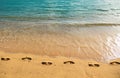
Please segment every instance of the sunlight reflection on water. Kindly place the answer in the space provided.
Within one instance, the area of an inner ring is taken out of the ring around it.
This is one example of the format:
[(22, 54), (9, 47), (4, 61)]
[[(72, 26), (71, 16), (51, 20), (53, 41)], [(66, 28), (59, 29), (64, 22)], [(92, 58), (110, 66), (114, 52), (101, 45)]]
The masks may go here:
[(120, 51), (119, 53), (120, 49), (120, 33), (118, 33), (112, 37), (107, 37), (106, 46), (107, 44), (106, 48), (107, 46), (107, 51), (109, 52), (105, 52), (105, 54), (106, 58), (110, 59), (114, 59), (115, 57), (118, 58), (120, 57)]
[(2, 50), (6, 52), (12, 52), (19, 53), (19, 52), (36, 54), (43, 55), (54, 56), (58, 56), (75, 57), (83, 59), (92, 59), (98, 61), (107, 61), (111, 59), (119, 58), (120, 56), (120, 27), (118, 26), (96, 26), (96, 23), (94, 27), (94, 25), (88, 26), (84, 26), (77, 24), (44, 24), (36, 23), (16, 22), (11, 23), (9, 22), (3, 22), (5, 23), (0, 23), (0, 25), (4, 26), (4, 27), (0, 29), (0, 50)]

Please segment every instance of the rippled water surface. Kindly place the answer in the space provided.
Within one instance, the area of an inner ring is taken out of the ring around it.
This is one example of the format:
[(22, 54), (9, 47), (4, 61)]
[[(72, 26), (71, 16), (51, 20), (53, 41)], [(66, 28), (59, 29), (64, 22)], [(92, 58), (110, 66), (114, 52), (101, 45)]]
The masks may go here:
[(76, 57), (83, 59), (91, 59), (102, 62), (107, 61), (111, 59), (119, 58), (120, 56), (120, 25), (111, 25), (83, 24), (46, 24), (26, 22), (0, 22), (0, 50), (7, 52), (15, 52), (19, 53), (21, 52), (25, 53), (29, 53), (41, 55), (57, 56)]
[(119, 23), (120, 21), (120, 1), (118, 0), (0, 0), (0, 20), (6, 20), (29, 21), (43, 21), (47, 20), (57, 22), (91, 22), (110, 22)]
[(11, 52), (19, 53), (21, 52), (25, 53), (29, 53), (41, 55), (57, 56), (76, 57), (83, 59), (92, 59), (98, 61), (104, 62), (107, 61), (111, 59), (120, 58), (120, 1), (118, 0), (0, 0), (0, 51)]

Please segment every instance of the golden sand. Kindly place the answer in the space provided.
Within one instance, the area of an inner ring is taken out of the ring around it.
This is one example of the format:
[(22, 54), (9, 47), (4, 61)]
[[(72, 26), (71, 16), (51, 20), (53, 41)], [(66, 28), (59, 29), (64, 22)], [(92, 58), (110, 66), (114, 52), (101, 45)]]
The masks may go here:
[[(120, 65), (118, 64), (114, 64), (112, 65), (108, 63), (103, 63), (97, 62), (90, 60), (83, 60), (72, 58), (58, 57), (54, 58), (46, 56), (40, 56), (28, 54), (18, 53), (15, 54), (9, 53), (0, 52), (0, 57), (3, 58), (9, 58), (11, 59), (7, 61), (3, 60), (0, 60), (0, 78), (120, 78)], [(32, 58), (32, 60), (21, 60), (21, 58), (26, 57), (26, 56)], [(40, 64), (43, 62), (52, 62), (52, 65), (46, 65)], [(75, 63), (76, 64), (64, 64), (65, 61), (71, 61)], [(89, 64), (96, 64), (100, 65), (98, 67), (94, 66), (89, 66)], [(120, 62), (120, 61), (118, 58), (116, 61)]]

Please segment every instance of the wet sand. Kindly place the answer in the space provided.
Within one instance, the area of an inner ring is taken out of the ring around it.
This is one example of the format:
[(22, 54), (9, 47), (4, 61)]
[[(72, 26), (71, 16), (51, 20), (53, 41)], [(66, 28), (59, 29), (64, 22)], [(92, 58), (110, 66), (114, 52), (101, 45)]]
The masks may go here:
[[(86, 78), (120, 78), (120, 64), (109, 64), (109, 62), (107, 63), (102, 63), (90, 60), (82, 60), (73, 58), (59, 57), (54, 58), (46, 56), (33, 55), (29, 54), (20, 53), (14, 54), (16, 53), (9, 53), (1, 52), (0, 50), (0, 58), (8, 58), (11, 60), (0, 60), (0, 78), (31, 78), (35, 77), (40, 78), (81, 78), (79, 77)], [(26, 56), (31, 58), (33, 60), (24, 60), (20, 58), (26, 57)], [(45, 65), (41, 63), (43, 62), (50, 62), (53, 64), (49, 65)], [(75, 63), (73, 64), (67, 63), (65, 64), (63, 63), (67, 61), (71, 61)], [(91, 66), (88, 64), (95, 64), (98, 66)], [(115, 60), (120, 63), (120, 59)]]
[(30, 22), (0, 22), (0, 50), (5, 52), (12, 53), (28, 53), (34, 54), (41, 55), (45, 56), (46, 55), (54, 57), (59, 56), (71, 57), (83, 59), (89, 59), (102, 62), (106, 62), (112, 59), (119, 58), (120, 56), (120, 47), (119, 49), (120, 43), (120, 29), (119, 24), (63, 24), (51, 23), (45, 24)]

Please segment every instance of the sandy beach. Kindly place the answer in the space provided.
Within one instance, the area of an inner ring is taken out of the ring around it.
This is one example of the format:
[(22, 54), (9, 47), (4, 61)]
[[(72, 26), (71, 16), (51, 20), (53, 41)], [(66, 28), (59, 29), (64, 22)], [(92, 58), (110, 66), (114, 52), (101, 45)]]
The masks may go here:
[[(9, 58), (9, 60), (0, 60), (0, 78), (34, 78), (32, 77), (39, 78), (81, 78), (79, 77), (86, 78), (120, 78), (120, 64), (110, 64), (110, 62), (106, 63), (102, 63), (90, 60), (82, 60), (73, 58), (59, 57), (54, 58), (52, 57), (44, 56), (40, 56), (28, 54), (18, 53), (6, 53), (1, 51), (0, 54), (0, 58)], [(24, 60), (20, 59), (24, 57), (29, 57), (32, 59), (30, 60), (26, 59)], [(70, 63), (63, 64), (67, 61), (71, 61), (75, 63), (74, 64)], [(42, 62), (50, 62), (53, 64), (42, 64)], [(113, 61), (115, 61), (120, 62), (120, 59), (117, 59)], [(96, 66), (93, 65), (96, 64)]]
[(97, 24), (68, 24), (56, 23), (52, 23), (26, 22), (0, 22), (1, 27), (0, 30), (0, 50), (5, 52), (16, 53), (28, 53), (35, 54), (43, 56), (45, 55), (54, 57), (56, 56), (73, 57), (83, 59), (89, 59), (102, 62), (106, 62), (112, 59), (120, 58), (120, 50), (119, 46), (120, 42), (120, 29), (119, 24), (103, 24), (105, 23)]
[(119, 24), (66, 24), (45, 24), (25, 22), (0, 22), (1, 27), (0, 30), (0, 78), (34, 78), (32, 77), (39, 78), (81, 78), (79, 77), (86, 78), (120, 78), (120, 59), (116, 59), (120, 57), (120, 50), (119, 46), (120, 40), (120, 29)]
[(0, 78), (120, 78), (120, 0), (0, 0)]

